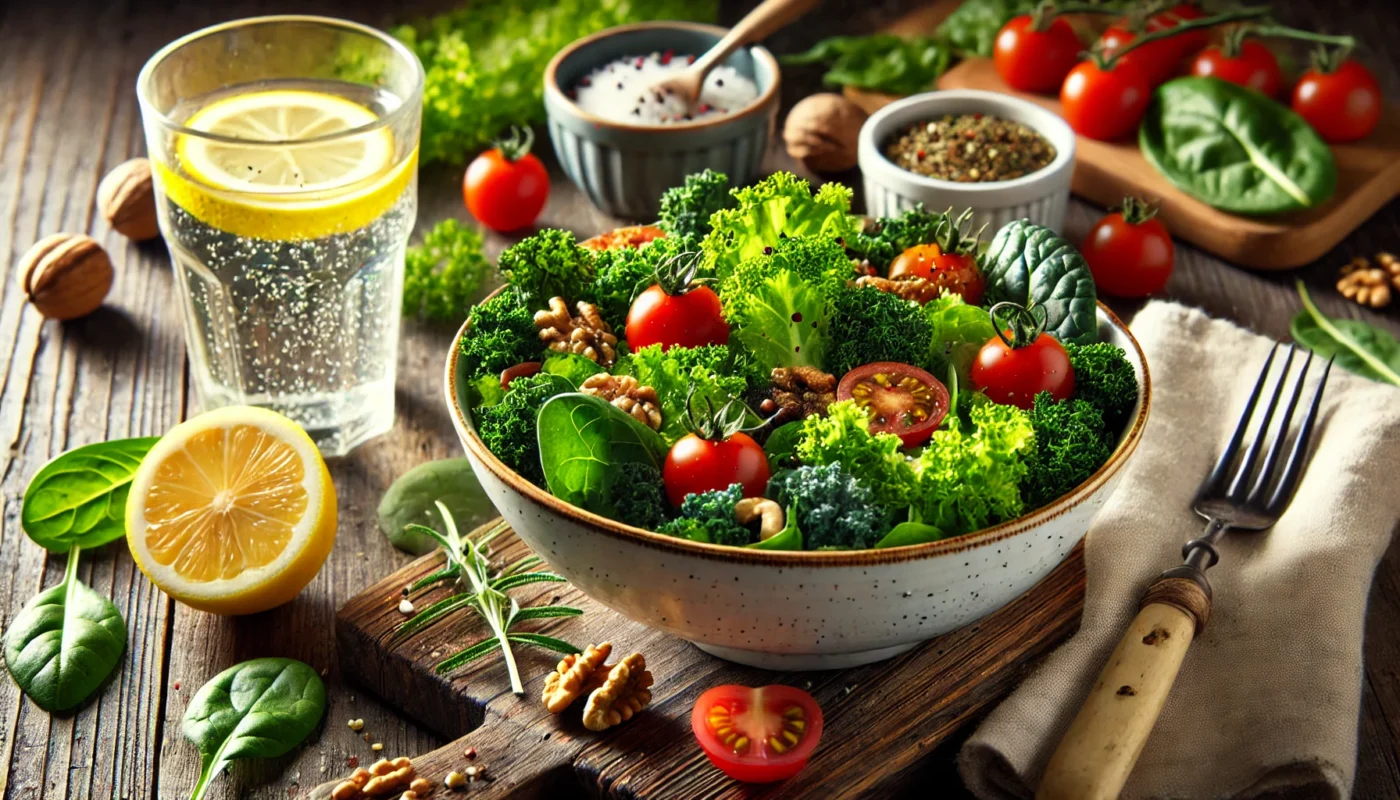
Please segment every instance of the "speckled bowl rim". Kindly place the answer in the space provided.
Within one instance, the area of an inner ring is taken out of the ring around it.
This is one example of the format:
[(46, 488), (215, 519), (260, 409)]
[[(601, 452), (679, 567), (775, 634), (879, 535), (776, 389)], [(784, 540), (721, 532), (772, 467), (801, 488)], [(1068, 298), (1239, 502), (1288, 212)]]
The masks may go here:
[(722, 38), (730, 29), (715, 25), (678, 21), (651, 21), (617, 26), (580, 38), (559, 51), (549, 62), (544, 73), (544, 92), (556, 103), (580, 119), (595, 126), (636, 133), (664, 135), (668, 132), (693, 132), (723, 125), (767, 112), (776, 100), (781, 87), (781, 73), (778, 61), (767, 49), (757, 45), (746, 45), (754, 58), (765, 62), (770, 67), (773, 77), (771, 84), (752, 102), (737, 112), (689, 122), (661, 125), (639, 125), (615, 122), (586, 112), (565, 94), (557, 80), (557, 68), (570, 55), (599, 41), (623, 33), (650, 30), (687, 30), (708, 33)]
[[(1053, 112), (1023, 99), (1000, 93), (973, 89), (949, 89), (914, 95), (884, 106), (868, 118), (859, 132), (857, 149), (860, 168), (867, 178), (888, 186), (895, 186), (903, 195), (912, 196), (920, 192), (906, 190), (912, 187), (926, 191), (963, 194), (969, 203), (1021, 203), (1026, 198), (1044, 195), (1058, 191), (1074, 168), (1078, 139), (1069, 124)], [(936, 179), (904, 169), (890, 160), (883, 152), (880, 141), (894, 131), (879, 131), (891, 118), (915, 110), (932, 116), (948, 112), (941, 106), (985, 103), (986, 108), (982, 113), (997, 115), (999, 108), (1014, 107), (1020, 115), (1032, 118), (1036, 122), (1023, 122), (1051, 141), (1057, 150), (1055, 158), (1045, 167), (1015, 179), (972, 183)]]
[[(484, 445), (457, 401), (456, 370), (460, 339), (467, 333), (469, 319), (459, 328), (446, 358), (444, 387), (453, 422), (464, 448), (508, 487), (535, 505), (565, 517), (603, 535), (659, 550), (723, 562), (789, 568), (812, 567), (854, 567), (911, 561), (956, 553), (997, 542), (1036, 528), (1078, 506), (1103, 487), (1126, 462), (1141, 439), (1150, 412), (1151, 382), (1147, 361), (1137, 340), (1125, 324), (1101, 301), (1098, 305), (1110, 324), (1127, 339), (1143, 368), (1139, 389), (1140, 407), (1128, 430), (1104, 464), (1075, 489), (1050, 504), (999, 525), (933, 542), (880, 549), (844, 551), (764, 551), (695, 542), (634, 527), (566, 503), (510, 470)], [(501, 286), (487, 297), (493, 297), (507, 287)]]

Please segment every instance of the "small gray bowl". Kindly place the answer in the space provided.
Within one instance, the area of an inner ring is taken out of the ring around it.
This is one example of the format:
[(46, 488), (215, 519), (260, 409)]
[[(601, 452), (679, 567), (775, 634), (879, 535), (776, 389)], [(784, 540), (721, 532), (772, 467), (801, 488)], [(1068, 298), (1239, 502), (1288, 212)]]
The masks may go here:
[(564, 171), (598, 208), (611, 215), (644, 222), (656, 219), (661, 193), (682, 183), (687, 175), (709, 168), (725, 173), (735, 187), (754, 179), (773, 130), (779, 98), (780, 73), (776, 59), (763, 47), (740, 48), (723, 62), (755, 81), (760, 94), (754, 103), (731, 114), (669, 125), (634, 125), (609, 121), (584, 112), (564, 93), (592, 70), (618, 58), (672, 49), (677, 53), (701, 55), (728, 31), (718, 26), (681, 22), (648, 22), (614, 27), (578, 40), (558, 52), (547, 66), (544, 78), (544, 99), (551, 141)]

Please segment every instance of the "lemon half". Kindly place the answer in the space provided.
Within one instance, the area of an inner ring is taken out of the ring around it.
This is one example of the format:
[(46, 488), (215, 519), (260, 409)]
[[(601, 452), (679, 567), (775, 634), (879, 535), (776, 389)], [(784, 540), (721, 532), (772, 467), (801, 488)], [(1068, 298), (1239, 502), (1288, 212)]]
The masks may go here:
[(396, 147), (393, 133), (387, 126), (337, 137), (378, 121), (375, 111), (338, 95), (304, 90), (266, 90), (234, 95), (209, 104), (184, 122), (187, 128), (221, 137), (216, 139), (178, 133), (173, 149), (179, 170), (162, 163), (156, 165), (167, 196), (195, 217), (213, 227), (240, 236), (273, 240), (313, 239), (363, 228), (390, 208), (406, 188), (416, 169), (416, 152), (395, 166)]
[(134, 477), (126, 507), (127, 541), (137, 565), (157, 586), (173, 598), (198, 609), (223, 614), (245, 614), (266, 610), (291, 600), (316, 576), (332, 548), (337, 528), (337, 502), (328, 469), (311, 438), (292, 420), (269, 410), (243, 406), (211, 410), (176, 426), (150, 450)]

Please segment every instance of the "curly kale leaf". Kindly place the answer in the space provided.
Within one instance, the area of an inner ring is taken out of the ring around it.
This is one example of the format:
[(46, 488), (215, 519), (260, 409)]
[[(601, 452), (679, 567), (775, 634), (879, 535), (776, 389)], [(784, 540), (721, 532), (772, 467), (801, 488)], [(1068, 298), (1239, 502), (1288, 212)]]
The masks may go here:
[(658, 527), (656, 531), (699, 542), (736, 546), (744, 546), (758, 539), (754, 531), (738, 523), (735, 518), (734, 507), (743, 496), (742, 484), (731, 484), (727, 489), (688, 494), (683, 500), (679, 517)]
[(1106, 462), (1112, 450), (1112, 444), (1106, 431), (1102, 414), (1093, 403), (1077, 399), (1055, 402), (1048, 392), (1042, 392), (1035, 397), (1030, 419), (1035, 432), (1035, 444), (1026, 458), (1027, 473), (1024, 486), (1026, 500), (1030, 507), (1038, 508), (1068, 493), (1089, 477)]
[[(730, 400), (741, 398), (747, 387), (747, 382), (741, 371), (743, 367), (734, 355), (725, 346), (709, 345), (697, 348), (673, 347), (663, 352), (661, 345), (650, 345), (621, 358), (613, 371), (617, 374), (626, 374), (636, 378), (640, 384), (655, 389), (661, 404), (662, 426), (659, 432), (668, 446), (687, 435), (687, 402), (692, 399), (699, 405), (706, 403), (717, 410)], [(758, 417), (751, 415), (750, 424), (758, 424)]]
[(421, 245), (407, 249), (403, 298), (403, 315), (439, 322), (459, 322), (491, 271), (491, 266), (483, 254), (483, 239), (480, 233), (452, 218), (442, 221), (426, 234)]
[(617, 465), (617, 475), (612, 488), (612, 500), (617, 512), (617, 519), (627, 524), (646, 529), (655, 529), (667, 520), (669, 503), (665, 495), (661, 472), (651, 464), (629, 461)]
[(502, 370), (523, 362), (537, 360), (543, 351), (531, 314), (511, 291), (502, 291), (494, 297), (474, 306), (469, 315), (470, 325), (458, 345), (463, 357), (462, 369), (465, 379), (472, 382), (486, 375), (498, 375)]
[(729, 192), (729, 183), (727, 175), (707, 168), (702, 172), (687, 176), (682, 186), (668, 189), (660, 199), (659, 226), (671, 236), (688, 236), (700, 240), (710, 232), (709, 220), (715, 211), (732, 206), (734, 201)]
[(1138, 386), (1136, 374), (1122, 349), (1110, 343), (1096, 343), (1083, 346), (1070, 343), (1065, 345), (1074, 375), (1075, 386), (1074, 397), (1094, 405), (1102, 414), (1106, 429), (1111, 433), (1121, 432), (1137, 402)]
[(595, 252), (579, 247), (572, 232), (555, 229), (546, 229), (517, 243), (501, 253), (498, 263), (499, 268), (523, 303), (530, 311), (546, 309), (550, 298), (558, 296), (571, 302), (587, 293), (596, 276)]
[(826, 360), (828, 371), (839, 377), (861, 365), (886, 361), (923, 366), (927, 360), (933, 335), (933, 327), (929, 318), (918, 304), (872, 287), (842, 288), (836, 295), (831, 330), (843, 332)]
[(873, 229), (858, 234), (846, 243), (848, 248), (856, 255), (865, 259), (883, 272), (897, 256), (910, 247), (935, 242), (938, 226), (946, 221), (946, 214), (930, 212), (920, 203), (898, 217), (878, 219)]
[(699, 240), (689, 236), (669, 236), (656, 239), (637, 248), (623, 247), (599, 251), (595, 253), (596, 278), (592, 286), (583, 288), (578, 294), (578, 299), (586, 299), (597, 304), (603, 317), (620, 335), (632, 303), (639, 294), (658, 281), (657, 270), (672, 260), (699, 253)]
[(827, 417), (813, 416), (802, 422), (801, 436), (796, 447), (797, 457), (802, 463), (817, 466), (836, 464), (871, 490), (875, 502), (892, 509), (906, 508), (911, 504), (917, 485), (917, 477), (912, 463), (901, 451), (901, 440), (889, 433), (871, 434), (868, 413), (853, 401), (840, 401), (829, 406)]
[(1021, 487), (1028, 470), (1026, 462), (1034, 451), (1036, 435), (1027, 413), (1013, 406), (983, 402), (972, 405), (970, 425), (955, 421), (950, 426), (935, 432), (918, 459), (918, 486), (912, 494), (917, 518), (948, 536), (971, 532), (1019, 516), (1024, 509)]
[(733, 190), (734, 207), (718, 210), (710, 219), (712, 230), (702, 243), (708, 262), (718, 277), (724, 278), (743, 261), (763, 254), (765, 247), (775, 247), (783, 237), (822, 237), (843, 243), (859, 233), (858, 219), (850, 215), (851, 189), (836, 183), (826, 183), (814, 195), (808, 182), (786, 172), (778, 172), (752, 186)]
[(555, 375), (541, 373), (513, 380), (501, 401), (495, 405), (478, 408), (474, 413), (477, 431), (486, 447), (511, 469), (542, 488), (547, 487), (541, 463), (537, 432), (537, 420), (540, 407), (553, 396), (572, 390), (567, 381)]
[(798, 525), (809, 549), (835, 548), (846, 549), (863, 549), (871, 547), (893, 527), (893, 514), (889, 509), (875, 502), (870, 489), (842, 469), (840, 465), (834, 463), (823, 466), (803, 466), (776, 474), (769, 483), (768, 494), (787, 509), (796, 508)]

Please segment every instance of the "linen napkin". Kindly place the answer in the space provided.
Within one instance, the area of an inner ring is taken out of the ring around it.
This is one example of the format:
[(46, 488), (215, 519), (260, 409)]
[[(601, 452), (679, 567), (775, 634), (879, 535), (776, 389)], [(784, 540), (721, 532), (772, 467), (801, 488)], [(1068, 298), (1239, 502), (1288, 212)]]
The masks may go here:
[[(1122, 798), (1343, 798), (1349, 796), (1354, 776), (1361, 686), (1365, 606), (1373, 574), (1400, 516), (1400, 391), (1334, 368), (1326, 388), (1314, 454), (1289, 510), (1272, 530), (1262, 533), (1229, 532), (1219, 548), (1221, 561), (1207, 573), (1215, 594), (1210, 622), (1189, 650), (1162, 714), (1124, 790)], [(1181, 544), (1200, 533), (1204, 522), (1189, 509), (1194, 492), (1234, 427), (1272, 342), (1181, 305), (1158, 301), (1145, 306), (1130, 325), (1146, 355), (1152, 382), (1152, 408), (1143, 437), (1117, 490), (1091, 525), (1086, 540), (1087, 595), (1081, 628), (986, 719), (961, 751), (960, 768), (966, 785), (980, 798), (1030, 798), (1048, 759), (1132, 617), (1142, 593), (1161, 571), (1180, 562)], [(1321, 373), (1316, 359), (1309, 378)]]

